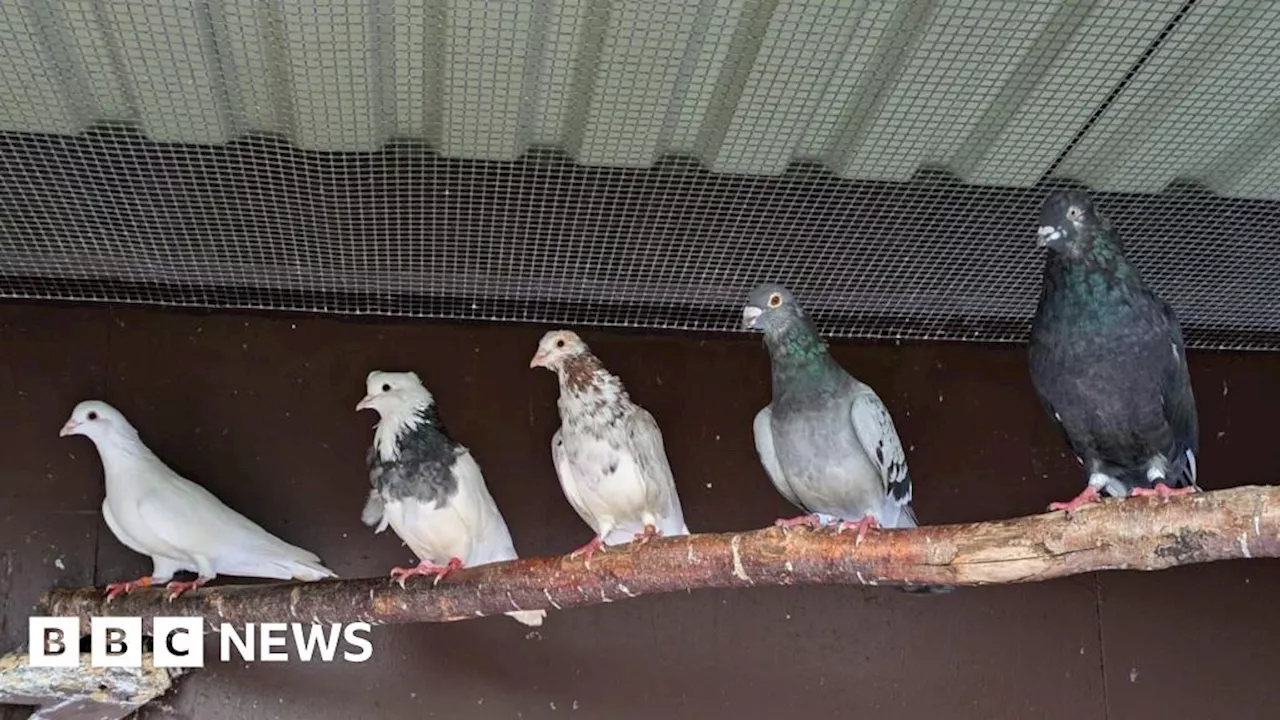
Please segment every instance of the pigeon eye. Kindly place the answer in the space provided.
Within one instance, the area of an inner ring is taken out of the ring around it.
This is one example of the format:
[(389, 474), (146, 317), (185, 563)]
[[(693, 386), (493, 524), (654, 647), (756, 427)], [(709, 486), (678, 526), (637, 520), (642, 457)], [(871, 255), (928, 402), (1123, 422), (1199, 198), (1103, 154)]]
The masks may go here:
[(565, 345), (565, 340), (563, 339), (558, 339), (554, 345), (558, 348), (563, 348)]
[(87, 416), (88, 420), (92, 421), (97, 419), (98, 418), (98, 414), (94, 411), (90, 411)]
[(777, 308), (782, 305), (783, 300), (781, 294), (777, 293), (773, 293), (768, 297), (767, 303), (770, 308)]
[(1082, 218), (1083, 213), (1080, 208), (1072, 206), (1067, 212), (1067, 218), (1073, 222), (1079, 222)]
[(381, 388), (383, 392), (388, 392), (391, 390), (391, 386), (389, 384), (385, 383), (384, 383)]

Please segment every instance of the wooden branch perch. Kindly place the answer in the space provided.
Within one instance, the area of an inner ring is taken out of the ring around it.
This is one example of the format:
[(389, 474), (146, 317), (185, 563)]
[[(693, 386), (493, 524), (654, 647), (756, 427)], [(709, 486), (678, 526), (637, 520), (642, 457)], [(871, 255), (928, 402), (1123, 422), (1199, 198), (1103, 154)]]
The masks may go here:
[(159, 589), (142, 590), (106, 603), (100, 589), (54, 590), (41, 601), (46, 615), (79, 616), (86, 633), (90, 616), (143, 616), (145, 628), (156, 615), (202, 616), (211, 627), (221, 622), (412, 623), (462, 620), (515, 610), (564, 609), (686, 589), (813, 584), (877, 585), (934, 584), (964, 586), (1032, 582), (1103, 570), (1151, 570), (1231, 559), (1280, 556), (1280, 487), (1244, 487), (1167, 499), (1145, 498), (1111, 500), (1085, 507), (1070, 516), (1060, 512), (994, 522), (926, 527), (908, 531), (873, 531), (855, 548), (853, 533), (837, 534), (833, 530), (776, 529), (658, 539), (642, 547), (619, 547), (596, 555), (589, 566), (566, 557), (540, 557), (456, 571), (434, 588), (427, 578), (411, 579), (404, 590), (385, 577), (301, 583), (208, 587), (166, 603)]

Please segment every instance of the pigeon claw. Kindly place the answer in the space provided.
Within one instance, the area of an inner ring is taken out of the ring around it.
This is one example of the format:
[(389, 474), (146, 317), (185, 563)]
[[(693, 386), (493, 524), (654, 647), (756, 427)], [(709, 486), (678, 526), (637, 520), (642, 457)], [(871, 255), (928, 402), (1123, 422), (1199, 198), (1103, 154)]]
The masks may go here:
[(810, 514), (787, 519), (780, 518), (775, 521), (775, 526), (785, 531), (791, 528), (799, 526), (804, 526), (815, 529), (822, 527), (822, 520), (818, 515)]
[(116, 583), (112, 583), (107, 586), (105, 594), (106, 600), (110, 602), (120, 595), (129, 593), (137, 589), (148, 587), (152, 584), (150, 576), (140, 578), (134, 581)]
[(645, 524), (643, 531), (635, 534), (633, 542), (638, 546), (644, 545), (656, 537), (660, 537), (662, 533), (652, 524)]
[(855, 522), (841, 521), (837, 526), (837, 535), (847, 530), (854, 529), (858, 530), (855, 539), (855, 547), (860, 546), (865, 539), (867, 532), (872, 529), (879, 529), (880, 525), (877, 519), (873, 516), (867, 515)]
[(1169, 487), (1163, 483), (1156, 483), (1152, 489), (1136, 487), (1131, 490), (1130, 495), (1132, 497), (1153, 496), (1158, 497), (1165, 501), (1172, 497), (1181, 495), (1190, 494), (1197, 492), (1197, 488), (1193, 486), (1188, 486), (1174, 489)]
[(208, 582), (208, 578), (197, 577), (195, 580), (188, 582), (180, 582), (176, 581), (166, 584), (166, 590), (170, 591), (166, 598), (170, 603), (184, 592), (190, 590), (197, 590)]
[(390, 577), (404, 589), (406, 579), (415, 576), (433, 576), (433, 588), (446, 576), (453, 571), (461, 568), (465, 565), (459, 558), (453, 557), (444, 565), (438, 565), (432, 562), (424, 560), (414, 567), (410, 568), (394, 567), (390, 573)]
[(1100, 496), (1097, 489), (1090, 485), (1085, 488), (1080, 494), (1071, 500), (1066, 502), (1056, 502), (1052, 503), (1047, 507), (1050, 512), (1060, 511), (1065, 511), (1069, 514), (1083, 506), (1099, 500)]
[(582, 555), (584, 562), (589, 566), (591, 560), (596, 552), (605, 552), (602, 536), (597, 535), (588, 543), (570, 553), (570, 558), (575, 559)]

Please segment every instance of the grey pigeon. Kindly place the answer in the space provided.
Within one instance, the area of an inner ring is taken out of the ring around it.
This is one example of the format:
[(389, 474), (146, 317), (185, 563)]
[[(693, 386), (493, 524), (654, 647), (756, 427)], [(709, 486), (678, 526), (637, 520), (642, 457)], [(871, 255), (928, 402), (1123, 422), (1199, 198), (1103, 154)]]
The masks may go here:
[[(467, 448), (451, 439), (438, 414), (434, 398), (414, 372), (373, 372), (366, 377), (367, 395), (357, 404), (356, 410), (373, 409), (381, 415), (367, 458), (372, 488), (362, 515), (363, 522), (380, 533), (389, 525), (419, 558), (420, 564), (412, 568), (394, 568), (390, 575), (403, 586), (405, 579), (417, 575), (433, 576), (436, 583), (454, 569), (518, 559), (507, 525), (488, 489), (479, 467)], [(546, 611), (516, 611), (505, 613), (527, 626), (541, 626)]]
[(563, 426), (552, 436), (552, 457), (563, 490), (571, 506), (597, 535), (591, 542), (575, 551), (572, 556), (584, 555), (588, 563), (594, 553), (605, 546), (637, 541), (644, 543), (656, 535), (677, 536), (689, 534), (659, 428), (652, 415), (631, 400), (621, 381), (608, 371), (577, 334), (564, 330), (545, 333), (530, 364), (556, 372), (560, 388), (558, 407)]
[(886, 406), (871, 388), (848, 374), (829, 354), (826, 342), (819, 336), (799, 303), (785, 287), (771, 283), (753, 289), (743, 310), (744, 327), (763, 332), (772, 368), (772, 402), (756, 415), (754, 426), (756, 447), (767, 474), (781, 494), (808, 515), (778, 522), (782, 525), (826, 525), (835, 521), (859, 529), (859, 542), (870, 527), (911, 528), (918, 526), (911, 507), (912, 487), (903, 449)]
[(143, 443), (138, 432), (119, 410), (102, 401), (90, 400), (79, 403), (60, 431), (61, 436), (84, 435), (95, 443), (104, 468), (106, 490), (102, 512), (108, 528), (126, 547), (153, 558), (153, 573), (134, 581), (110, 584), (107, 589), (108, 600), (140, 588), (167, 582), (179, 571), (197, 572), (196, 580), (188, 582), (168, 582), (170, 601), (184, 591), (199, 588), (220, 574), (283, 580), (315, 581), (336, 576), (313, 553), (283, 541), (228, 506), (204, 488), (173, 471)]
[(1196, 491), (1197, 414), (1189, 378), (1184, 343), (1173, 308), (1144, 285), (1138, 271), (1126, 260), (1120, 238), (1107, 220), (1096, 212), (1088, 194), (1078, 191), (1056, 191), (1042, 205), (1038, 244), (1048, 249), (1039, 304), (1032, 327), (1029, 355), (1031, 380), (1046, 410), (1056, 421), (1088, 476), (1085, 490), (1071, 502), (1050, 504), (1050, 510), (1073, 510), (1099, 498), (1100, 491), (1114, 497), (1151, 494), (1164, 496)]
[[(870, 387), (850, 375), (834, 360), (799, 303), (785, 287), (770, 282), (753, 289), (742, 312), (745, 328), (762, 331), (771, 360), (772, 402), (756, 415), (753, 426), (756, 447), (764, 469), (779, 492), (807, 515), (776, 521), (782, 528), (801, 524), (817, 527), (835, 524), (838, 530), (857, 529), (855, 544), (860, 544), (870, 528), (910, 529), (918, 526), (911, 506), (912, 485), (903, 448), (886, 405)], [(907, 592), (943, 593), (952, 588), (907, 586)]]

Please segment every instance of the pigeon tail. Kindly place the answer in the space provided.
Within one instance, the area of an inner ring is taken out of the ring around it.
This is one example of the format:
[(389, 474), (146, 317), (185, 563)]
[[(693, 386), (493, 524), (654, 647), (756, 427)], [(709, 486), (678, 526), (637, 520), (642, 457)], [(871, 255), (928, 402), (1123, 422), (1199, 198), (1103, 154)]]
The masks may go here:
[(322, 565), (316, 560), (270, 557), (241, 556), (222, 559), (214, 566), (219, 575), (285, 580), (295, 580), (311, 582), (328, 578), (337, 578), (337, 574)]
[(293, 573), (292, 579), (311, 582), (329, 578), (338, 578), (338, 574), (317, 562), (296, 561), (292, 563)]

